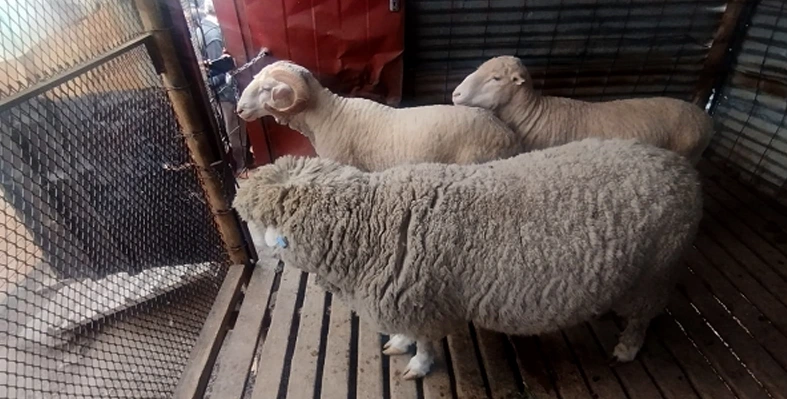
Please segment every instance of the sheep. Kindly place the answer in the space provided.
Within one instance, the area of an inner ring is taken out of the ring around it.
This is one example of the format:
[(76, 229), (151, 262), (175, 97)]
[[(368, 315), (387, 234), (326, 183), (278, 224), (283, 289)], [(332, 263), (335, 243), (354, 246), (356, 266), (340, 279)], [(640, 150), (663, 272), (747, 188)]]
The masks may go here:
[(357, 167), (366, 171), (379, 171), (398, 164), (427, 162), (448, 163), (479, 163), (515, 155), (520, 152), (515, 133), (489, 111), (472, 107), (445, 105), (437, 105), (398, 109), (366, 99), (341, 97), (324, 88), (308, 69), (288, 61), (277, 61), (263, 68), (243, 91), (238, 102), (237, 113), (248, 122), (271, 114), (278, 123), (288, 125), (308, 138), (319, 156)]
[(428, 374), (433, 361), (433, 343), (471, 322), (480, 328), (515, 335), (541, 334), (566, 328), (612, 310), (629, 321), (611, 357), (618, 362), (632, 361), (642, 345), (650, 320), (665, 307), (683, 253), (691, 244), (703, 211), (697, 171), (679, 154), (633, 140), (588, 139), (488, 163), (468, 165), (426, 163), (400, 166), (371, 174), (327, 159), (284, 157), (257, 170), (238, 189), (233, 205), (241, 219), (265, 233), (272, 253), (287, 265), (315, 274), (317, 283), (385, 333), (396, 334), (388, 344), (403, 353), (415, 341), (418, 350), (402, 374), (408, 380)]
[(610, 138), (636, 138), (653, 145), (672, 150), (688, 158), (695, 166), (709, 142), (713, 133), (713, 120), (700, 108), (690, 103), (672, 98), (658, 97), (643, 99), (629, 99), (595, 103), (559, 97), (542, 96), (534, 91), (531, 77), (520, 59), (512, 56), (499, 56), (488, 60), (461, 82), (452, 93), (453, 104), (479, 107), (490, 110), (517, 132), (523, 147), (527, 150), (542, 149), (589, 137)]

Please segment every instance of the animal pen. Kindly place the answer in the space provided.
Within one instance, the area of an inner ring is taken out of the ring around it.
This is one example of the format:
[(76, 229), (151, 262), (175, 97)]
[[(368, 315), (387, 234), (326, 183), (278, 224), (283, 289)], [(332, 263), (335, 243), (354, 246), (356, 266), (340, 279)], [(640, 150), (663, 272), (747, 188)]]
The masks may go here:
[[(787, 3), (774, 0), (543, 0), (366, 2), (368, 9), (382, 4), (393, 13), (406, 13), (403, 62), (402, 104), (449, 103), (451, 90), (480, 63), (498, 54), (520, 56), (545, 94), (595, 100), (665, 95), (705, 105), (716, 121), (716, 132), (700, 166), (705, 194), (705, 214), (699, 237), (685, 260), (686, 272), (664, 314), (653, 322), (645, 345), (634, 362), (612, 367), (606, 361), (622, 325), (608, 316), (561, 332), (534, 337), (509, 337), (472, 327), (444, 339), (434, 372), (418, 382), (400, 379), (407, 358), (382, 356), (383, 338), (318, 287), (308, 275), (257, 252), (229, 205), (235, 191), (221, 115), (200, 68), (199, 29), (188, 13), (189, 0), (0, 0), (0, 179), (2, 183), (0, 259), (0, 398), (66, 397), (373, 398), (787, 398)], [(239, 25), (224, 29), (248, 42), (242, 59), (258, 51), (264, 38), (247, 39), (254, 0), (225, 0), (238, 8)], [(311, 14), (305, 28), (287, 17), (303, 10), (286, 1), (266, 6), (286, 29), (316, 29), (326, 10)], [(255, 153), (258, 160), (283, 154), (265, 132), (266, 153)], [(298, 44), (263, 43), (284, 59), (275, 46)], [(333, 3), (341, 21), (343, 0)]]

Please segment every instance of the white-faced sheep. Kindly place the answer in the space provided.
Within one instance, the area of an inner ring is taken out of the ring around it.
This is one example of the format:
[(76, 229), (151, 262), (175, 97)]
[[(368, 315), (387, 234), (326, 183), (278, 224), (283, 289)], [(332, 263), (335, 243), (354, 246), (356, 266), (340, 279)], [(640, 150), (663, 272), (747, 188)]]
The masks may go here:
[(266, 232), (275, 255), (289, 265), (317, 275), (318, 283), (386, 333), (399, 334), (389, 345), (406, 347), (417, 341), (417, 352), (406, 368), (404, 378), (422, 377), (431, 369), (433, 342), (472, 322), (478, 327), (510, 334), (538, 334), (565, 328), (612, 310), (629, 321), (613, 353), (618, 361), (632, 361), (642, 344), (649, 321), (665, 307), (682, 254), (695, 237), (702, 210), (702, 199), (697, 173), (686, 159), (670, 151), (631, 140), (587, 140), (478, 165), (417, 164), (395, 167), (382, 172), (368, 173), (324, 159), (285, 157), (256, 171), (240, 186), (233, 204), (242, 219)]
[(398, 164), (429, 162), (444, 163), (480, 163), (521, 153), (516, 136), (512, 130), (489, 111), (473, 107), (438, 105), (398, 109), (366, 99), (341, 97), (324, 88), (306, 68), (287, 61), (277, 61), (262, 69), (243, 92), (236, 108), (241, 118), (248, 121), (271, 115), (278, 123), (287, 124), (307, 137), (315, 149), (317, 155), (369, 171), (379, 171)]
[(525, 150), (541, 149), (591, 137), (606, 138), (638, 139), (649, 144), (672, 150), (690, 159), (694, 165), (698, 162), (713, 133), (712, 119), (698, 107), (685, 101), (663, 97), (618, 100), (605, 102), (589, 102), (559, 97), (542, 96), (534, 90), (531, 77), (520, 59), (512, 56), (500, 56), (488, 60), (461, 82), (453, 92), (453, 104), (479, 107), (490, 110), (517, 132)]

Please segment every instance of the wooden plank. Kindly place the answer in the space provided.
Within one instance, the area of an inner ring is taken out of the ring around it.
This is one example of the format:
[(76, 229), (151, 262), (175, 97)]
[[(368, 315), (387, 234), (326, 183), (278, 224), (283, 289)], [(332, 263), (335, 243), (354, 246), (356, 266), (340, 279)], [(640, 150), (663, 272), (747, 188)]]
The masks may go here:
[(485, 386), (470, 334), (469, 327), (463, 328), (448, 336), (448, 345), (451, 357), (453, 371), (456, 383), (456, 390), (458, 399), (470, 399), (483, 398), (487, 396)]
[(731, 232), (733, 236), (769, 265), (784, 279), (787, 275), (787, 256), (744, 223), (738, 218), (734, 212), (728, 212), (723, 206), (710, 196), (706, 196), (704, 201), (706, 212), (712, 215), (717, 222)]
[(226, 325), (240, 295), (241, 287), (249, 280), (250, 270), (246, 265), (232, 265), (229, 269), (198, 337), (190, 354), (189, 359), (173, 394), (174, 398), (197, 398), (202, 397), (212, 370), (213, 365), (227, 330)]
[[(706, 292), (701, 291), (701, 286), (686, 284), (685, 293), (709, 324), (713, 326), (714, 330), (731, 348), (746, 365), (757, 377), (774, 398), (785, 398), (787, 394), (787, 372), (760, 346), (746, 332), (714, 298)], [(690, 332), (694, 328), (687, 328)], [(674, 302), (680, 304), (680, 300)]]
[(301, 309), (298, 335), (292, 360), (287, 393), (287, 398), (313, 398), (315, 393), (315, 387), (321, 338), (321, 334), (324, 312), (325, 292), (314, 283), (314, 275), (309, 275), (303, 305)]
[[(701, 235), (707, 237), (712, 237), (730, 256), (736, 260), (750, 272), (754, 278), (761, 282), (764, 287), (778, 298), (783, 304), (787, 305), (787, 282), (784, 277), (779, 274), (772, 268), (764, 262), (738, 240), (725, 228), (719, 224), (712, 215), (706, 215), (704, 222), (704, 228)], [(701, 239), (707, 241), (704, 237), (697, 238), (698, 246)]]
[[(715, 369), (735, 392), (744, 397), (751, 398), (763, 398), (763, 392), (732, 353), (691, 307), (684, 296), (676, 294), (671, 300), (669, 307), (670, 312), (675, 318), (659, 325), (659, 332), (671, 349), (674, 356), (678, 358), (695, 387), (703, 398), (722, 398), (731, 396), (713, 371)], [(686, 342), (686, 336), (675, 323), (676, 319), (691, 337), (696, 347)], [(690, 354), (699, 349), (706, 359), (698, 359)]]
[(564, 331), (578, 362), (584, 372), (592, 394), (595, 397), (608, 398), (626, 398), (626, 394), (608, 362), (609, 356), (599, 348), (588, 326), (584, 323)]
[(680, 368), (675, 359), (658, 340), (654, 335), (648, 335), (645, 344), (641, 350), (639, 355), (646, 370), (656, 383), (662, 395), (667, 399), (680, 399), (699, 398), (696, 392), (688, 381), (686, 375)]
[(723, 380), (717, 373), (716, 369), (706, 360), (705, 355), (696, 348), (680, 328), (674, 318), (665, 317), (653, 333), (659, 336), (664, 344), (685, 372), (690, 381), (702, 399), (722, 399), (727, 398), (732, 399), (736, 397)]
[(761, 281), (750, 274), (743, 265), (733, 259), (714, 241), (703, 235), (699, 235), (695, 241), (697, 247), (704, 257), (714, 264), (717, 270), (724, 274), (740, 291), (744, 295), (753, 303), (783, 332), (787, 332), (787, 308), (778, 296), (766, 289)]
[(435, 360), (432, 372), (423, 379), (423, 387), (424, 399), (445, 399), (453, 397), (450, 375), (448, 373), (448, 368), (452, 366), (447, 363), (446, 355), (444, 350), (443, 341), (435, 343)]
[(512, 370), (508, 361), (507, 353), (507, 337), (503, 334), (479, 328), (475, 328), (480, 352), (492, 396), (493, 399), (513, 398), (520, 394), (520, 389), (514, 377), (516, 372)]
[(382, 398), (384, 394), (382, 380), (383, 376), (382, 361), (382, 352), (381, 337), (379, 333), (370, 326), (368, 322), (360, 319), (359, 324), (358, 363), (357, 376), (357, 398)]
[(411, 353), (405, 355), (389, 356), (389, 375), (390, 397), (392, 399), (417, 399), (417, 382), (414, 380), (404, 380), (402, 376), (407, 365), (411, 357)]
[[(635, 394), (630, 396), (637, 399), (661, 399), (662, 396), (649, 374), (648, 374), (641, 361), (641, 354), (632, 362), (620, 364), (614, 367), (613, 372), (619, 377), (622, 384), (626, 391)], [(617, 335), (621, 332), (612, 320), (594, 320), (589, 323), (590, 327), (594, 334), (598, 339), (604, 349), (604, 354), (608, 359), (618, 341)]]
[(783, 239), (785, 234), (784, 229), (778, 226), (787, 226), (787, 212), (781, 205), (772, 203), (765, 200), (758, 195), (753, 188), (748, 187), (734, 178), (728, 175), (718, 167), (707, 161), (699, 162), (698, 168), (702, 174), (733, 197), (737, 198), (741, 202), (742, 207), (750, 210), (772, 224), (776, 229), (776, 236)]
[(294, 314), (302, 272), (298, 269), (285, 264), (278, 291), (275, 297), (275, 306), (272, 311), (271, 322), (267, 335), (261, 343), (262, 349), (259, 356), (259, 367), (256, 371), (256, 379), (253, 386), (252, 399), (260, 399), (277, 398), (284, 367), (287, 344), (290, 338), (290, 332)]
[(555, 373), (555, 381), (558, 392), (562, 398), (591, 398), (592, 396), (583, 378), (578, 365), (572, 354), (564, 337), (562, 332), (549, 333), (541, 336), (542, 347), (546, 358), (552, 369)]
[[(721, 300), (725, 305), (746, 327), (749, 332), (783, 367), (787, 369), (787, 336), (778, 330), (756, 306), (741, 295), (737, 288), (707, 261), (695, 248), (686, 254), (687, 263), (694, 273), (706, 283), (713, 294)], [(773, 298), (770, 302), (777, 307), (782, 308)]]
[(253, 272), (246, 291), (246, 295), (243, 301), (231, 335), (226, 339), (219, 363), (221, 367), (217, 372), (216, 380), (212, 388), (214, 392), (220, 392), (228, 397), (241, 397), (250, 369), (255, 352), (253, 344), (258, 340), (263, 319), (268, 303), (278, 261), (269, 257), (261, 257)]
[(347, 399), (349, 392), (350, 345), (352, 312), (346, 305), (334, 297), (329, 311), (330, 317), (322, 384), (322, 398), (331, 399)]
[(541, 399), (543, 398), (554, 399), (558, 398), (553, 376), (549, 372), (548, 365), (543, 358), (539, 344), (538, 337), (534, 336), (522, 337), (517, 336), (510, 338), (517, 356), (517, 361), (520, 374), (525, 385), (525, 391), (533, 397)]
[[(752, 210), (758, 204), (747, 205), (713, 181), (706, 178), (703, 182), (703, 187), (706, 194), (705, 208), (721, 216), (725, 216), (725, 221), (731, 219), (739, 225), (747, 226), (749, 230), (757, 234), (750, 237), (755, 240), (760, 239), (766, 242), (784, 256), (787, 252), (787, 242), (784, 229), (779, 227), (779, 221), (764, 218)], [(733, 229), (741, 239), (749, 238), (748, 234)], [(781, 267), (787, 264), (777, 262)]]

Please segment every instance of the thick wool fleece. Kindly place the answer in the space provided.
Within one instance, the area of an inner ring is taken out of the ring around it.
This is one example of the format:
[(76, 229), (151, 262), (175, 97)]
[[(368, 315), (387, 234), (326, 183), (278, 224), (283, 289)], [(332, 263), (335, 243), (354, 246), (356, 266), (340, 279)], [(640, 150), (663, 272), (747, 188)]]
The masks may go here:
[[(470, 320), (482, 328), (513, 334), (536, 334), (567, 327), (612, 309), (633, 321), (643, 338), (648, 321), (664, 307), (680, 256), (693, 240), (701, 215), (702, 204), (698, 176), (688, 161), (673, 152), (632, 141), (589, 139), (480, 165), (419, 164), (402, 166), (371, 174), (324, 159), (284, 157), (254, 173), (239, 189), (234, 205), (243, 219), (259, 226), (274, 227), (289, 243), (276, 251), (285, 263), (319, 275), (322, 286), (349, 303), (360, 316), (377, 323), (381, 331), (430, 340), (439, 339)], [(642, 337), (636, 336), (631, 344), (638, 350)]]

